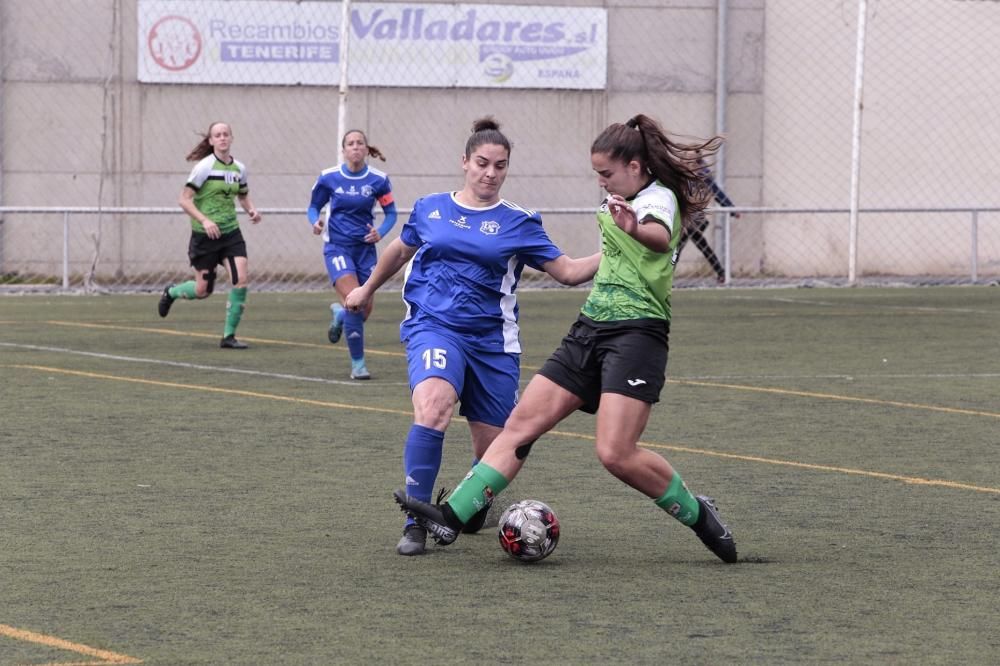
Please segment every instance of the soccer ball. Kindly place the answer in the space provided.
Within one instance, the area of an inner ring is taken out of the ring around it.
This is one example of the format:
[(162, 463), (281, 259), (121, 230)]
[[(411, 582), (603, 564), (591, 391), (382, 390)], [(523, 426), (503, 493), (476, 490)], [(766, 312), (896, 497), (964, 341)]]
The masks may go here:
[(501, 548), (512, 557), (523, 562), (536, 562), (545, 558), (553, 552), (558, 542), (560, 533), (560, 522), (550, 507), (541, 501), (533, 500), (523, 500), (509, 506), (504, 512), (499, 520), (498, 535)]

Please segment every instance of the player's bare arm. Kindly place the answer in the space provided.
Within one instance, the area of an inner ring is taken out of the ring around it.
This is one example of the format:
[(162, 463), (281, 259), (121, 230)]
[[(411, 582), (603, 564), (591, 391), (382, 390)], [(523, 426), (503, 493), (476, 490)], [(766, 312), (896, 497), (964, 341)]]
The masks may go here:
[(572, 286), (578, 285), (591, 280), (598, 270), (601, 257), (601, 252), (589, 256), (576, 259), (563, 255), (554, 260), (545, 263), (542, 267), (549, 275), (562, 284)]
[(217, 239), (221, 237), (221, 232), (217, 224), (201, 212), (195, 204), (194, 199), (196, 192), (189, 187), (185, 186), (182, 191), (179, 200), (180, 207), (191, 217), (199, 221), (204, 229), (207, 236), (212, 239)]
[(362, 285), (352, 290), (344, 300), (344, 305), (348, 310), (357, 311), (364, 309), (376, 290), (401, 269), (413, 256), (418, 248), (409, 246), (397, 237), (385, 249), (379, 257), (375, 267), (369, 279)]

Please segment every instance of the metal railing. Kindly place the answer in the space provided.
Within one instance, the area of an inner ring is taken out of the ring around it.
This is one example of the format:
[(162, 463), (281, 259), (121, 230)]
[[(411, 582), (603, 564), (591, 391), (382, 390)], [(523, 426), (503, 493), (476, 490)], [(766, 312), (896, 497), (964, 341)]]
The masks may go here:
[[(8, 230), (5, 215), (59, 215), (62, 221), (61, 256), (61, 274), (52, 276), (60, 281), (62, 289), (69, 290), (72, 282), (71, 257), (71, 233), (75, 217), (88, 216), (94, 217), (130, 215), (153, 216), (183, 216), (177, 207), (120, 207), (2, 206), (0, 210), (0, 274), (8, 273), (5, 267), (34, 257), (24, 257), (24, 243), (19, 244), (21, 256), (8, 256), (6, 236)], [(852, 211), (848, 208), (791, 208), (746, 206), (727, 208), (709, 208), (708, 212), (716, 215), (716, 251), (723, 263), (725, 274), (724, 284), (733, 285), (735, 276), (733, 263), (735, 235), (748, 222), (799, 214), (815, 216), (831, 215), (848, 216)], [(925, 215), (930, 214), (967, 216), (968, 221), (965, 227), (968, 237), (967, 277), (973, 283), (980, 281), (981, 231), (981, 216), (1000, 213), (1000, 207), (921, 207), (915, 208), (879, 207), (858, 210), (863, 219), (862, 226), (869, 224), (873, 215)], [(542, 209), (538, 210), (543, 216), (592, 216), (594, 211), (593, 207)], [(264, 216), (288, 216), (304, 222), (306, 216), (302, 208), (260, 208)], [(990, 266), (1000, 266), (1000, 243), (984, 248)], [(837, 274), (848, 277), (846, 284), (853, 285), (857, 279), (851, 279), (847, 264)], [(402, 207), (399, 211), (402, 220), (411, 211)], [(690, 262), (694, 251), (688, 249), (684, 257)], [(311, 254), (304, 263), (311, 266), (315, 263)], [(580, 235), (577, 231), (564, 229), (567, 235)], [(52, 247), (50, 238), (45, 241), (46, 247)], [(857, 248), (849, 248), (856, 255)], [(992, 237), (999, 236), (995, 230)]]

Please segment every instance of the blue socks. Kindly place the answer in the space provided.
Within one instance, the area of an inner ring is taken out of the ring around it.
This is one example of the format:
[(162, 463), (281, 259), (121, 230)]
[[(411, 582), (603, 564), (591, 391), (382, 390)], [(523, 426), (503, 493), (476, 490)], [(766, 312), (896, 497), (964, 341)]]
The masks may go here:
[(364, 363), (364, 317), (362, 313), (358, 312), (352, 312), (344, 310), (343, 322), (344, 324), (344, 334), (346, 338), (349, 354), (352, 360), (363, 365)]
[[(406, 491), (408, 495), (429, 503), (432, 499), (434, 486), (441, 464), (444, 436), (444, 432), (414, 424), (410, 428), (404, 447), (403, 458), (404, 471), (406, 478)], [(407, 524), (412, 523), (412, 519), (408, 519)]]

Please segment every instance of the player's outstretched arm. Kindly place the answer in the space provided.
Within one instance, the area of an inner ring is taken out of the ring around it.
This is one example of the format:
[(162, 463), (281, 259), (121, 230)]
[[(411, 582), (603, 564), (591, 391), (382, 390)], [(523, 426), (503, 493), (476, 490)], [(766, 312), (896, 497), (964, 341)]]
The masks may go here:
[(591, 280), (597, 272), (602, 254), (599, 252), (589, 256), (576, 259), (563, 255), (554, 260), (545, 263), (542, 267), (547, 273), (560, 283), (565, 285), (574, 286)]
[(398, 237), (389, 243), (379, 257), (371, 275), (365, 283), (351, 291), (344, 301), (344, 305), (348, 310), (359, 311), (363, 309), (373, 296), (375, 291), (400, 270), (413, 256), (418, 248), (407, 245)]

